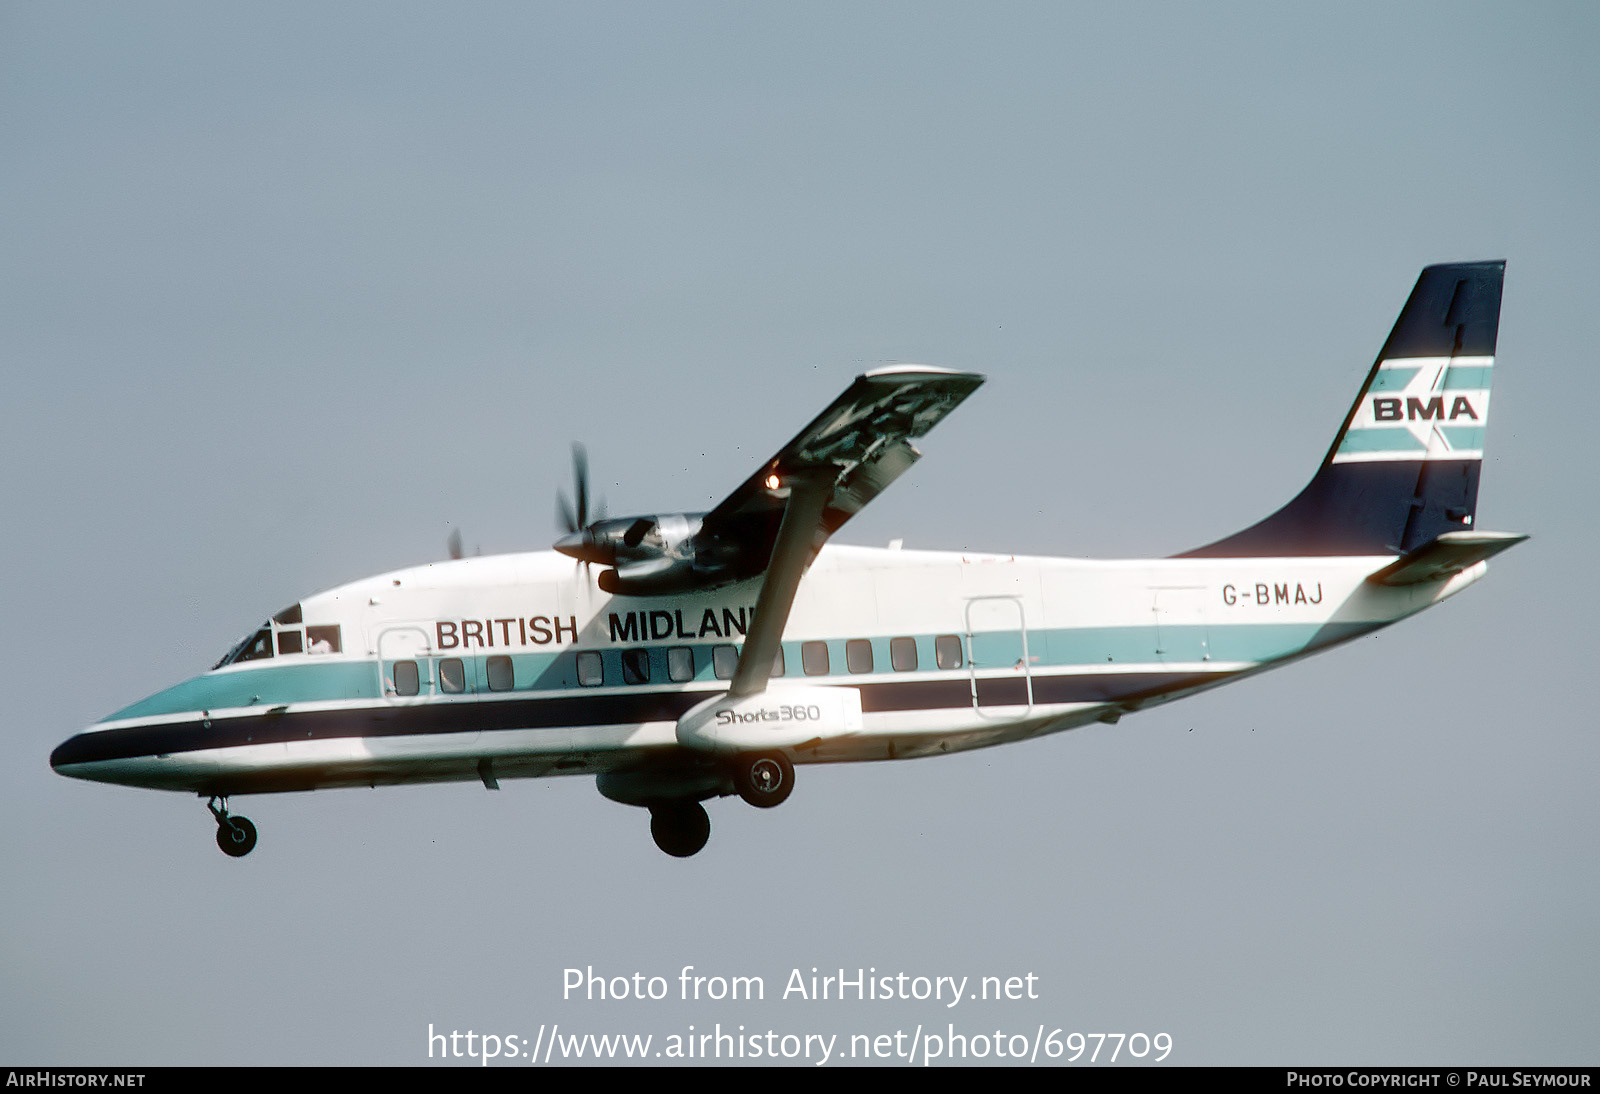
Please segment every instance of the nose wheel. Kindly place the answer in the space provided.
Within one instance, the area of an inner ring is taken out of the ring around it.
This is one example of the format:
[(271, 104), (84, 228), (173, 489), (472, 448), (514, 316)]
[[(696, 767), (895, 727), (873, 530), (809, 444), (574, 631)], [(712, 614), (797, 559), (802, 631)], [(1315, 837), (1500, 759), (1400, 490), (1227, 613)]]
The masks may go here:
[(244, 817), (231, 815), (227, 808), (227, 797), (214, 795), (208, 802), (207, 806), (217, 823), (216, 841), (219, 848), (230, 857), (241, 857), (250, 853), (257, 844), (257, 831), (252, 822)]

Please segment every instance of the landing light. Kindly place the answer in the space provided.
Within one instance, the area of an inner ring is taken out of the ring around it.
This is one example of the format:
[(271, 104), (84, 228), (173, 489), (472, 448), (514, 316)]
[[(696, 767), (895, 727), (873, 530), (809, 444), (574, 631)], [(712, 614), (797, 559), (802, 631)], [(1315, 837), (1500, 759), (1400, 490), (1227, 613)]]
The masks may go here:
[(780, 478), (775, 474), (771, 474), (766, 478), (765, 483), (766, 487), (771, 490), (775, 490), (779, 488), (780, 484)]

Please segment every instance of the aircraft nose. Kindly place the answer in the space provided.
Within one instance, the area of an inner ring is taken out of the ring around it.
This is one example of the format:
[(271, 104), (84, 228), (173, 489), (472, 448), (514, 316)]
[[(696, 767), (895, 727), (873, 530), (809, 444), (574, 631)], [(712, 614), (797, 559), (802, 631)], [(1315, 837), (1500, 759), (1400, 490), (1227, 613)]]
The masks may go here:
[(93, 745), (95, 736), (91, 729), (68, 738), (56, 747), (50, 755), (50, 764), (53, 770), (59, 774), (71, 776), (73, 772), (62, 770), (66, 767), (91, 761), (95, 758)]
[(50, 766), (56, 773), (73, 778), (96, 778), (87, 774), (105, 761), (115, 761), (138, 753), (141, 746), (147, 744), (148, 731), (134, 730), (108, 730), (103, 723), (95, 723), (64, 740), (53, 749), (50, 755)]

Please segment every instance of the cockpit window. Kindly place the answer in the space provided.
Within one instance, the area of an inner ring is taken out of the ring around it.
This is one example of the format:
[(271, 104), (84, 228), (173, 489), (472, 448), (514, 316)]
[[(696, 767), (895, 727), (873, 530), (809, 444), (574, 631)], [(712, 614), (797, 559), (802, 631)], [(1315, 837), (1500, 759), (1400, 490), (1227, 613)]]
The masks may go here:
[(259, 659), (271, 658), (273, 654), (272, 636), (270, 627), (264, 627), (246, 638), (239, 643), (213, 667), (218, 668), (230, 664)]
[(307, 626), (306, 631), (307, 652), (311, 654), (334, 653), (341, 652), (340, 625), (325, 625), (323, 626)]

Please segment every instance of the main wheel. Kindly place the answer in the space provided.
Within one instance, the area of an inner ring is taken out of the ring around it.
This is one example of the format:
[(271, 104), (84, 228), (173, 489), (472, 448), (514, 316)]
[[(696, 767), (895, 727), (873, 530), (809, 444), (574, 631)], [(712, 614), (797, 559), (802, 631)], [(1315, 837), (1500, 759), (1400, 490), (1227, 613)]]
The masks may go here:
[(709, 838), (711, 827), (709, 817), (701, 804), (696, 801), (668, 806), (651, 808), (651, 833), (659, 848), (671, 856), (683, 858), (692, 856), (704, 848)]
[(743, 800), (756, 807), (765, 808), (775, 807), (785, 801), (792, 791), (794, 783), (794, 769), (787, 757), (780, 753), (758, 753), (741, 755), (736, 759), (733, 774), (736, 789)]
[(219, 821), (216, 838), (217, 844), (223, 852), (232, 857), (241, 857), (248, 854), (257, 844), (257, 832), (255, 826), (247, 818), (240, 816), (226, 816)]

